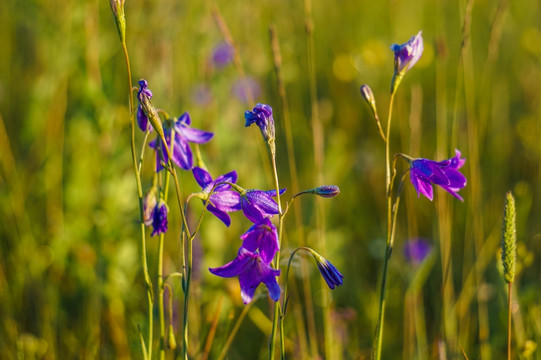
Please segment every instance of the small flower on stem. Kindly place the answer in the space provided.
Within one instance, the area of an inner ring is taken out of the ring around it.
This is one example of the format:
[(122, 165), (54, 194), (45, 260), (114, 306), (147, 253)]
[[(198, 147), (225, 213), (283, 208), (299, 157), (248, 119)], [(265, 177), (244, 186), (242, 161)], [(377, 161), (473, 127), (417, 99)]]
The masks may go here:
[(156, 206), (153, 213), (153, 219), (152, 223), (153, 229), (151, 236), (154, 236), (162, 233), (166, 233), (168, 228), (168, 221), (167, 216), (168, 212), (168, 208), (166, 204), (163, 200), (160, 200)]
[[(190, 127), (191, 121), (189, 114), (185, 111), (174, 123), (172, 127), (174, 128), (174, 143), (172, 157), (175, 164), (181, 168), (187, 170), (191, 170), (193, 166), (193, 158), (191, 149), (189, 143), (207, 143), (213, 137), (213, 133), (204, 131)], [(156, 149), (156, 157), (157, 161), (156, 170), (158, 172), (163, 168), (160, 162), (162, 160), (166, 163), (169, 161), (167, 153), (160, 138), (159, 138), (149, 143), (149, 147)], [(164, 136), (170, 151), (172, 146), (171, 137), (171, 127), (166, 127), (165, 129)]]
[(300, 195), (307, 194), (312, 194), (320, 196), (325, 198), (329, 198), (336, 197), (340, 192), (340, 190), (338, 186), (332, 185), (324, 185), (311, 189), (302, 191), (294, 195), (293, 198), (294, 198)]
[(335, 287), (343, 284), (343, 279), (344, 277), (338, 270), (335, 266), (322, 256), (312, 249), (308, 248), (304, 248), (309, 251), (314, 258), (320, 272), (330, 289), (334, 289)]
[(395, 44), (391, 45), (391, 50), (394, 51), (395, 58), (394, 59), (394, 74), (391, 87), (391, 93), (395, 92), (404, 74), (414, 66), (420, 58), (423, 52), (424, 48), (422, 35), (422, 31), (419, 31), (416, 35), (412, 36), (409, 41), (401, 45)]
[(266, 264), (270, 264), (279, 249), (279, 242), (277, 229), (268, 218), (264, 218), (259, 222), (255, 224), (245, 233), (240, 237), (243, 241), (242, 247), (254, 253), (258, 249), (262, 259)]
[[(146, 115), (142, 108), (140, 103), (138, 106), (136, 116), (138, 125), (141, 130), (145, 132), (148, 131), (152, 131), (152, 128)], [(138, 92), (138, 97), (139, 101), (145, 97), (151, 100), (153, 95), (150, 89), (148, 89), (148, 82), (142, 78), (139, 82), (140, 88)]]
[(463, 201), (463, 199), (457, 192), (466, 186), (467, 180), (463, 174), (458, 171), (465, 163), (465, 159), (461, 159), (461, 152), (455, 149), (456, 153), (455, 157), (439, 162), (421, 158), (415, 159), (410, 161), (410, 179), (414, 187), (418, 194), (418, 198), (422, 194), (432, 201), (433, 199), (433, 189), (431, 184), (439, 185), (445, 190), (458, 199)]
[(245, 119), (246, 121), (245, 126), (247, 127), (254, 123), (259, 127), (263, 137), (267, 143), (274, 142), (275, 136), (275, 129), (274, 122), (272, 114), (272, 109), (269, 105), (258, 103), (253, 109), (252, 111), (245, 111)]
[[(243, 194), (241, 194), (241, 207), (246, 218), (247, 218), (254, 223), (258, 223), (265, 218), (271, 217), (279, 213), (278, 205), (272, 198), (272, 196), (276, 196), (276, 190), (263, 191), (259, 190), (248, 190)], [(280, 195), (286, 190), (281, 188)]]
[(226, 174), (220, 176), (213, 180), (210, 174), (205, 170), (196, 166), (192, 170), (194, 177), (197, 182), (202, 188), (203, 193), (209, 194), (214, 187), (214, 189), (209, 199), (209, 203), (206, 208), (227, 226), (229, 226), (231, 222), (228, 212), (237, 211), (241, 209), (240, 202), (240, 196), (236, 191), (230, 190), (232, 185), (226, 184), (219, 184), (223, 182), (235, 183), (237, 179), (237, 175), (236, 171), (232, 171)]
[(257, 252), (253, 252), (241, 247), (236, 258), (224, 266), (216, 268), (209, 268), (209, 271), (215, 275), (222, 277), (233, 277), (238, 276), (241, 289), (241, 296), (245, 305), (252, 301), (256, 289), (260, 283), (264, 283), (267, 287), (271, 298), (275, 302), (279, 300), (281, 293), (281, 289), (277, 282), (276, 277), (280, 275), (280, 270), (274, 269), (262, 259), (261, 255)]

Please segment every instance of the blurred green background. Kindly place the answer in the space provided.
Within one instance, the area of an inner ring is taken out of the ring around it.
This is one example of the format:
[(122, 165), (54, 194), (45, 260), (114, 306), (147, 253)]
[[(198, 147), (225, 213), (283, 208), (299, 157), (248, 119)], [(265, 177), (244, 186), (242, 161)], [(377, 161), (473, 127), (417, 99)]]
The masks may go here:
[[(260, 101), (271, 105), (276, 116), (279, 176), (288, 200), (294, 190), (284, 131), (284, 110), (279, 96), (268, 29), (273, 24), (280, 44), (283, 74), (292, 127), (292, 140), (300, 190), (320, 185), (317, 178), (342, 188), (339, 197), (321, 202), (325, 221), (318, 224), (316, 199), (302, 197), (297, 220), (291, 211), (287, 220), (282, 259), (299, 243), (315, 247), (344, 273), (344, 285), (332, 292), (322, 285), (314, 264), (307, 257), (296, 263), (290, 311), (285, 320), (289, 358), (368, 359), (376, 327), (378, 293), (385, 234), (384, 146), (358, 90), (361, 84), (369, 84), (375, 93), (381, 119), (386, 119), (393, 62), (390, 44), (404, 42), (422, 29), (426, 47), (420, 62), (405, 76), (395, 102), (391, 151), (440, 160), (451, 157), (457, 147), (467, 160), (463, 171), (468, 178), (463, 204), (438, 188), (433, 202), (418, 197), (408, 182), (398, 216), (397, 239), (390, 266), (383, 359), (459, 359), (461, 347), (470, 359), (502, 359), (506, 348), (506, 289), (497, 266), (504, 193), (513, 190), (518, 206), (519, 271), (514, 288), (514, 353), (525, 359), (541, 359), (541, 265), (541, 176), (541, 4), (537, 1), (444, 1), (430, 0), (380, 1), (312, 1), (314, 67), (310, 67), (306, 1), (127, 1), (126, 6), (127, 34), (134, 84), (142, 76), (150, 82), (154, 104), (176, 117), (189, 110), (195, 127), (215, 132), (215, 138), (200, 150), (213, 177), (236, 169), (241, 187), (272, 189), (269, 164), (257, 128), (244, 128), (243, 113)], [(142, 358), (138, 330), (147, 328), (146, 296), (141, 268), (137, 194), (131, 164), (125, 65), (109, 1), (7, 0), (0, 11), (0, 313), (0, 358), (37, 358)], [(240, 245), (239, 237), (250, 225), (240, 214), (233, 214), (230, 229), (209, 215), (196, 243), (194, 293), (190, 336), (194, 358), (202, 358), (213, 319), (220, 320), (208, 358), (217, 358), (243, 307), (236, 279), (215, 278), (206, 269), (231, 261)], [(232, 359), (266, 358), (270, 307), (265, 294), (250, 308), (227, 354)], [(213, 51), (225, 38), (215, 19), (221, 16), (235, 43), (246, 74), (258, 84), (253, 104), (238, 94), (239, 71), (232, 63), (220, 68), (212, 62)], [(170, 230), (166, 239), (165, 273), (177, 272), (180, 265), (178, 208), (171, 202)], [(433, 245), (431, 255), (420, 265), (410, 264), (401, 251), (409, 238), (425, 237)], [(318, 110), (323, 142), (314, 147), (322, 154), (314, 156), (313, 109)], [(156, 277), (157, 239), (148, 237), (150, 276)], [(178, 281), (172, 280), (176, 332), (182, 297)], [(198, 190), (189, 171), (181, 174), (185, 194)], [(144, 189), (149, 187), (153, 168), (148, 161), (143, 172)], [(317, 104), (310, 100), (310, 74), (317, 82)], [(324, 344), (324, 327), (332, 330), (333, 344)], [(190, 215), (196, 217), (202, 206), (193, 202)], [(317, 228), (325, 230), (324, 242), (318, 235)]]

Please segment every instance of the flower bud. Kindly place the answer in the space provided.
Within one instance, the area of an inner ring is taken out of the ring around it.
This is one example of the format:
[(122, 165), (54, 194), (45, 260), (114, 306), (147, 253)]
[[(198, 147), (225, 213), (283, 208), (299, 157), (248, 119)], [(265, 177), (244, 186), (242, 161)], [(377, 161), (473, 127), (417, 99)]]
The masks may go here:
[(157, 190), (154, 185), (145, 195), (143, 199), (143, 221), (146, 226), (150, 226), (153, 221), (154, 210), (157, 202), (156, 198), (157, 196)]
[(117, 28), (121, 42), (125, 43), (126, 24), (125, 17), (124, 8), (124, 4), (125, 0), (110, 0), (110, 5), (116, 22)]
[(371, 89), (367, 84), (361, 86), (360, 90), (361, 94), (368, 104), (374, 114), (377, 114), (376, 103), (374, 95)]
[(507, 192), (505, 200), (504, 215), (502, 231), (502, 238), (501, 242), (503, 271), (504, 280), (509, 284), (514, 281), (516, 262), (516, 226), (515, 221), (516, 215), (514, 198), (511, 192)]
[(176, 349), (176, 341), (173, 326), (174, 325), (170, 324), (168, 330), (168, 335), (167, 344), (168, 348), (172, 350)]
[(151, 235), (152, 236), (159, 234), (166, 233), (168, 228), (168, 218), (167, 220), (168, 209), (166, 203), (161, 199), (155, 207), (154, 211), (152, 224), (153, 228)]
[[(148, 119), (152, 126), (157, 132), (160, 138), (164, 138), (164, 132), (161, 120), (156, 110), (151, 101), (152, 96), (152, 92), (148, 88), (148, 82), (143, 79), (139, 80), (140, 89), (138, 93), (138, 98), (140, 105), (140, 107)], [(146, 131), (145, 127), (141, 128)]]
[(293, 198), (294, 198), (300, 195), (307, 194), (312, 194), (320, 196), (326, 198), (331, 198), (337, 196), (340, 192), (340, 190), (338, 186), (332, 185), (323, 185), (315, 188), (302, 191), (294, 195)]
[(269, 105), (258, 103), (253, 109), (252, 111), (245, 111), (245, 119), (246, 121), (245, 126), (247, 127), (254, 123), (259, 127), (262, 135), (264, 139), (271, 148), (275, 147), (274, 146), (275, 136), (275, 127), (273, 118), (272, 113), (272, 109)]
[(326, 259), (311, 248), (304, 248), (309, 251), (314, 258), (320, 272), (330, 289), (334, 289), (335, 287), (343, 284), (343, 280), (344, 276), (340, 273), (336, 267)]

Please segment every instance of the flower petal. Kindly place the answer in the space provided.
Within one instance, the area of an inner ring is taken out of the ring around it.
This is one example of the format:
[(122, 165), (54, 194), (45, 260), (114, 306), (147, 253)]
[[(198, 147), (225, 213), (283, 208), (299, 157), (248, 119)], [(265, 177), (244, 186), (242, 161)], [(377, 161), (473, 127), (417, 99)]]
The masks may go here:
[(197, 183), (204, 189), (210, 184), (213, 182), (211, 175), (205, 170), (199, 167), (195, 167), (191, 170)]
[(176, 127), (189, 142), (198, 143), (200, 144), (209, 142), (212, 138), (214, 135), (213, 133), (189, 127), (181, 127), (179, 130), (179, 127)]
[(221, 210), (209, 204), (207, 207), (208, 211), (215, 215), (218, 219), (220, 219), (228, 228), (230, 225), (231, 221), (230, 217), (227, 213), (227, 212)]

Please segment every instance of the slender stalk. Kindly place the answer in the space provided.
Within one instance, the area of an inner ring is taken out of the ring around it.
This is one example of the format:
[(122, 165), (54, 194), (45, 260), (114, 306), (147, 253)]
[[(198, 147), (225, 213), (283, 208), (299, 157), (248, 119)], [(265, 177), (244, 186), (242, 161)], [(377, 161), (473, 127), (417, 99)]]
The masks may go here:
[[(281, 246), (283, 227), (283, 218), (285, 214), (282, 211), (280, 196), (280, 191), (275, 156), (275, 147), (268, 144), (269, 152), (271, 156), (272, 165), (276, 190), (277, 203), (279, 211), (279, 217), (278, 232), (280, 248)], [(269, 342), (269, 359), (273, 360), (274, 356), (276, 335), (277, 333), (278, 325), (280, 322), (280, 333), (282, 337), (283, 335), (282, 323), (280, 318), (281, 308), (280, 303), (276, 302), (274, 306), (274, 310), (273, 323), (271, 335)], [(275, 260), (275, 268), (279, 270), (280, 260), (280, 251), (278, 251)], [(281, 355), (283, 359), (285, 357), (283, 343), (283, 338), (280, 344), (281, 344)]]
[(146, 248), (145, 230), (143, 210), (143, 194), (139, 168), (137, 161), (135, 146), (135, 129), (134, 106), (134, 101), (133, 97), (131, 69), (127, 47), (125, 41), (121, 42), (126, 65), (129, 94), (129, 102), (131, 137), (130, 145), (131, 143), (132, 163), (135, 176), (138, 196), (139, 201), (140, 217), (141, 243), (141, 253), (144, 277), (147, 290), (148, 314), (148, 340), (147, 338), (148, 348), (145, 357), (149, 359), (152, 358), (153, 323), (153, 298), (152, 283), (149, 275)]
[(393, 221), (392, 214), (392, 192), (390, 148), (389, 146), (390, 140), (390, 133), (394, 96), (395, 92), (392, 92), (390, 98), (388, 117), (386, 133), (385, 152), (386, 180), (387, 212), (387, 227), (386, 244), (380, 290), (378, 319), (374, 355), (375, 360), (381, 360), (381, 352), (384, 323), (385, 305), (386, 284), (389, 260), (392, 252), (393, 240), (394, 234), (392, 225)]
[(512, 321), (511, 317), (512, 313), (511, 311), (512, 287), (512, 282), (511, 282), (509, 283), (508, 284), (508, 317), (507, 338), (507, 360), (511, 360), (511, 325)]

